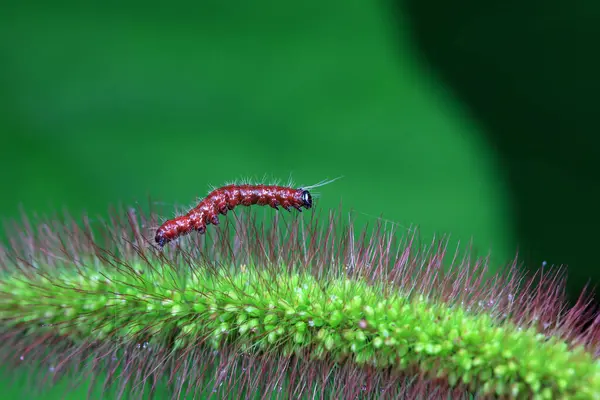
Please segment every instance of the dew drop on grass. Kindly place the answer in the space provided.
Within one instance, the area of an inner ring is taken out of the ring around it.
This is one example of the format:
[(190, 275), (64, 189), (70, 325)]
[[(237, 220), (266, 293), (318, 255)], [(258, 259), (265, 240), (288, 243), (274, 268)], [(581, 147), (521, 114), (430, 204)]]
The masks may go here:
[[(217, 388), (213, 388), (212, 392), (215, 393), (217, 392)], [(223, 383), (222, 381), (219, 385), (220, 388), (223, 384)]]

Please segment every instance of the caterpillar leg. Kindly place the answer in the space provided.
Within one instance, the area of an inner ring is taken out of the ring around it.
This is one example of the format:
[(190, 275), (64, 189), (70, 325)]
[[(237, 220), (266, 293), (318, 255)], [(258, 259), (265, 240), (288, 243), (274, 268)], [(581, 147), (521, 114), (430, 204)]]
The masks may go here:
[(270, 206), (276, 210), (279, 210), (280, 203), (275, 199), (272, 199), (269, 204)]

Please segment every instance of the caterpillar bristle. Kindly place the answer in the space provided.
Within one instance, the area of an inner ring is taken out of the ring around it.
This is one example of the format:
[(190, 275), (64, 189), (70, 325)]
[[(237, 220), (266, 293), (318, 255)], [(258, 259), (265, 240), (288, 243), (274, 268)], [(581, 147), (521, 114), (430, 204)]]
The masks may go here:
[(345, 176), (338, 176), (338, 177), (331, 179), (325, 179), (315, 184), (307, 186), (303, 186), (301, 187), (305, 190), (313, 190), (313, 189), (327, 185), (336, 181), (343, 178)]
[[(416, 231), (405, 231), (378, 219), (372, 229), (358, 230), (342, 213), (317, 209), (308, 216), (280, 217), (278, 213), (260, 219), (249, 209), (234, 215), (206, 233), (161, 249), (153, 246), (152, 228), (159, 222), (159, 213), (121, 207), (110, 210), (108, 221), (72, 218), (33, 222), (24, 213), (22, 223), (7, 230), (10, 246), (0, 246), (0, 361), (11, 373), (26, 370), (34, 388), (41, 391), (67, 381), (69, 391), (81, 384), (89, 385), (89, 398), (103, 393), (110, 398), (348, 398), (432, 398), (513, 397), (577, 395), (587, 399), (600, 384), (597, 360), (600, 344), (600, 318), (592, 299), (584, 292), (575, 305), (566, 305), (564, 269), (545, 266), (531, 276), (522, 272), (516, 259), (496, 274), (490, 274), (487, 258), (477, 258), (469, 251), (449, 250), (447, 237), (437, 237), (425, 246)], [(516, 374), (504, 383), (503, 376), (511, 373), (512, 366), (531, 369), (529, 375)], [(566, 365), (575, 372), (564, 375), (561, 368)], [(547, 370), (543, 363), (554, 363), (555, 370)]]

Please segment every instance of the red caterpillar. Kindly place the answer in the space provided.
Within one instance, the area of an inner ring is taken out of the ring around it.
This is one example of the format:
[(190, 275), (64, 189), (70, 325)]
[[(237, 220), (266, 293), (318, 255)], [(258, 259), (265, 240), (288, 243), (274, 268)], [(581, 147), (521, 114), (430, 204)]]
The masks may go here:
[(294, 188), (272, 185), (229, 185), (214, 190), (195, 207), (186, 214), (167, 221), (158, 228), (155, 238), (156, 243), (161, 247), (180, 236), (185, 235), (195, 230), (202, 234), (204, 233), (208, 224), (219, 225), (218, 214), (225, 214), (240, 204), (246, 206), (254, 205), (269, 206), (276, 209), (281, 207), (289, 211), (292, 207), (301, 212), (303, 207), (307, 209), (312, 208), (312, 196), (308, 190), (332, 182), (332, 180), (305, 188), (294, 189)]

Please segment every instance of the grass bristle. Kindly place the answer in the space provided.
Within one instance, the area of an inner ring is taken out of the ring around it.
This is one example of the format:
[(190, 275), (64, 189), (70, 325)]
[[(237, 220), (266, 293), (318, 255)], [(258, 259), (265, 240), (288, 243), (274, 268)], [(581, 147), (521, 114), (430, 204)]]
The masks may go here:
[(9, 247), (0, 247), (0, 360), (6, 368), (25, 371), (38, 389), (57, 382), (98, 386), (115, 398), (150, 397), (193, 398), (451, 398), (489, 397), (546, 398), (568, 397), (591, 398), (600, 394), (600, 319), (590, 296), (583, 294), (575, 305), (567, 306), (562, 269), (544, 267), (529, 277), (522, 273), (515, 262), (495, 275), (488, 274), (487, 259), (475, 258), (467, 251), (451, 250), (445, 237), (424, 245), (417, 234), (381, 224), (357, 233), (352, 222), (333, 212), (325, 215), (316, 210), (309, 216), (267, 214), (259, 221), (254, 212), (238, 212), (201, 235), (191, 235), (160, 250), (152, 246), (153, 226), (157, 226), (158, 215), (123, 209), (112, 211), (106, 224), (94, 227), (85, 216), (79, 225), (71, 217), (61, 223), (50, 221), (35, 226), (26, 219), (9, 230)]

